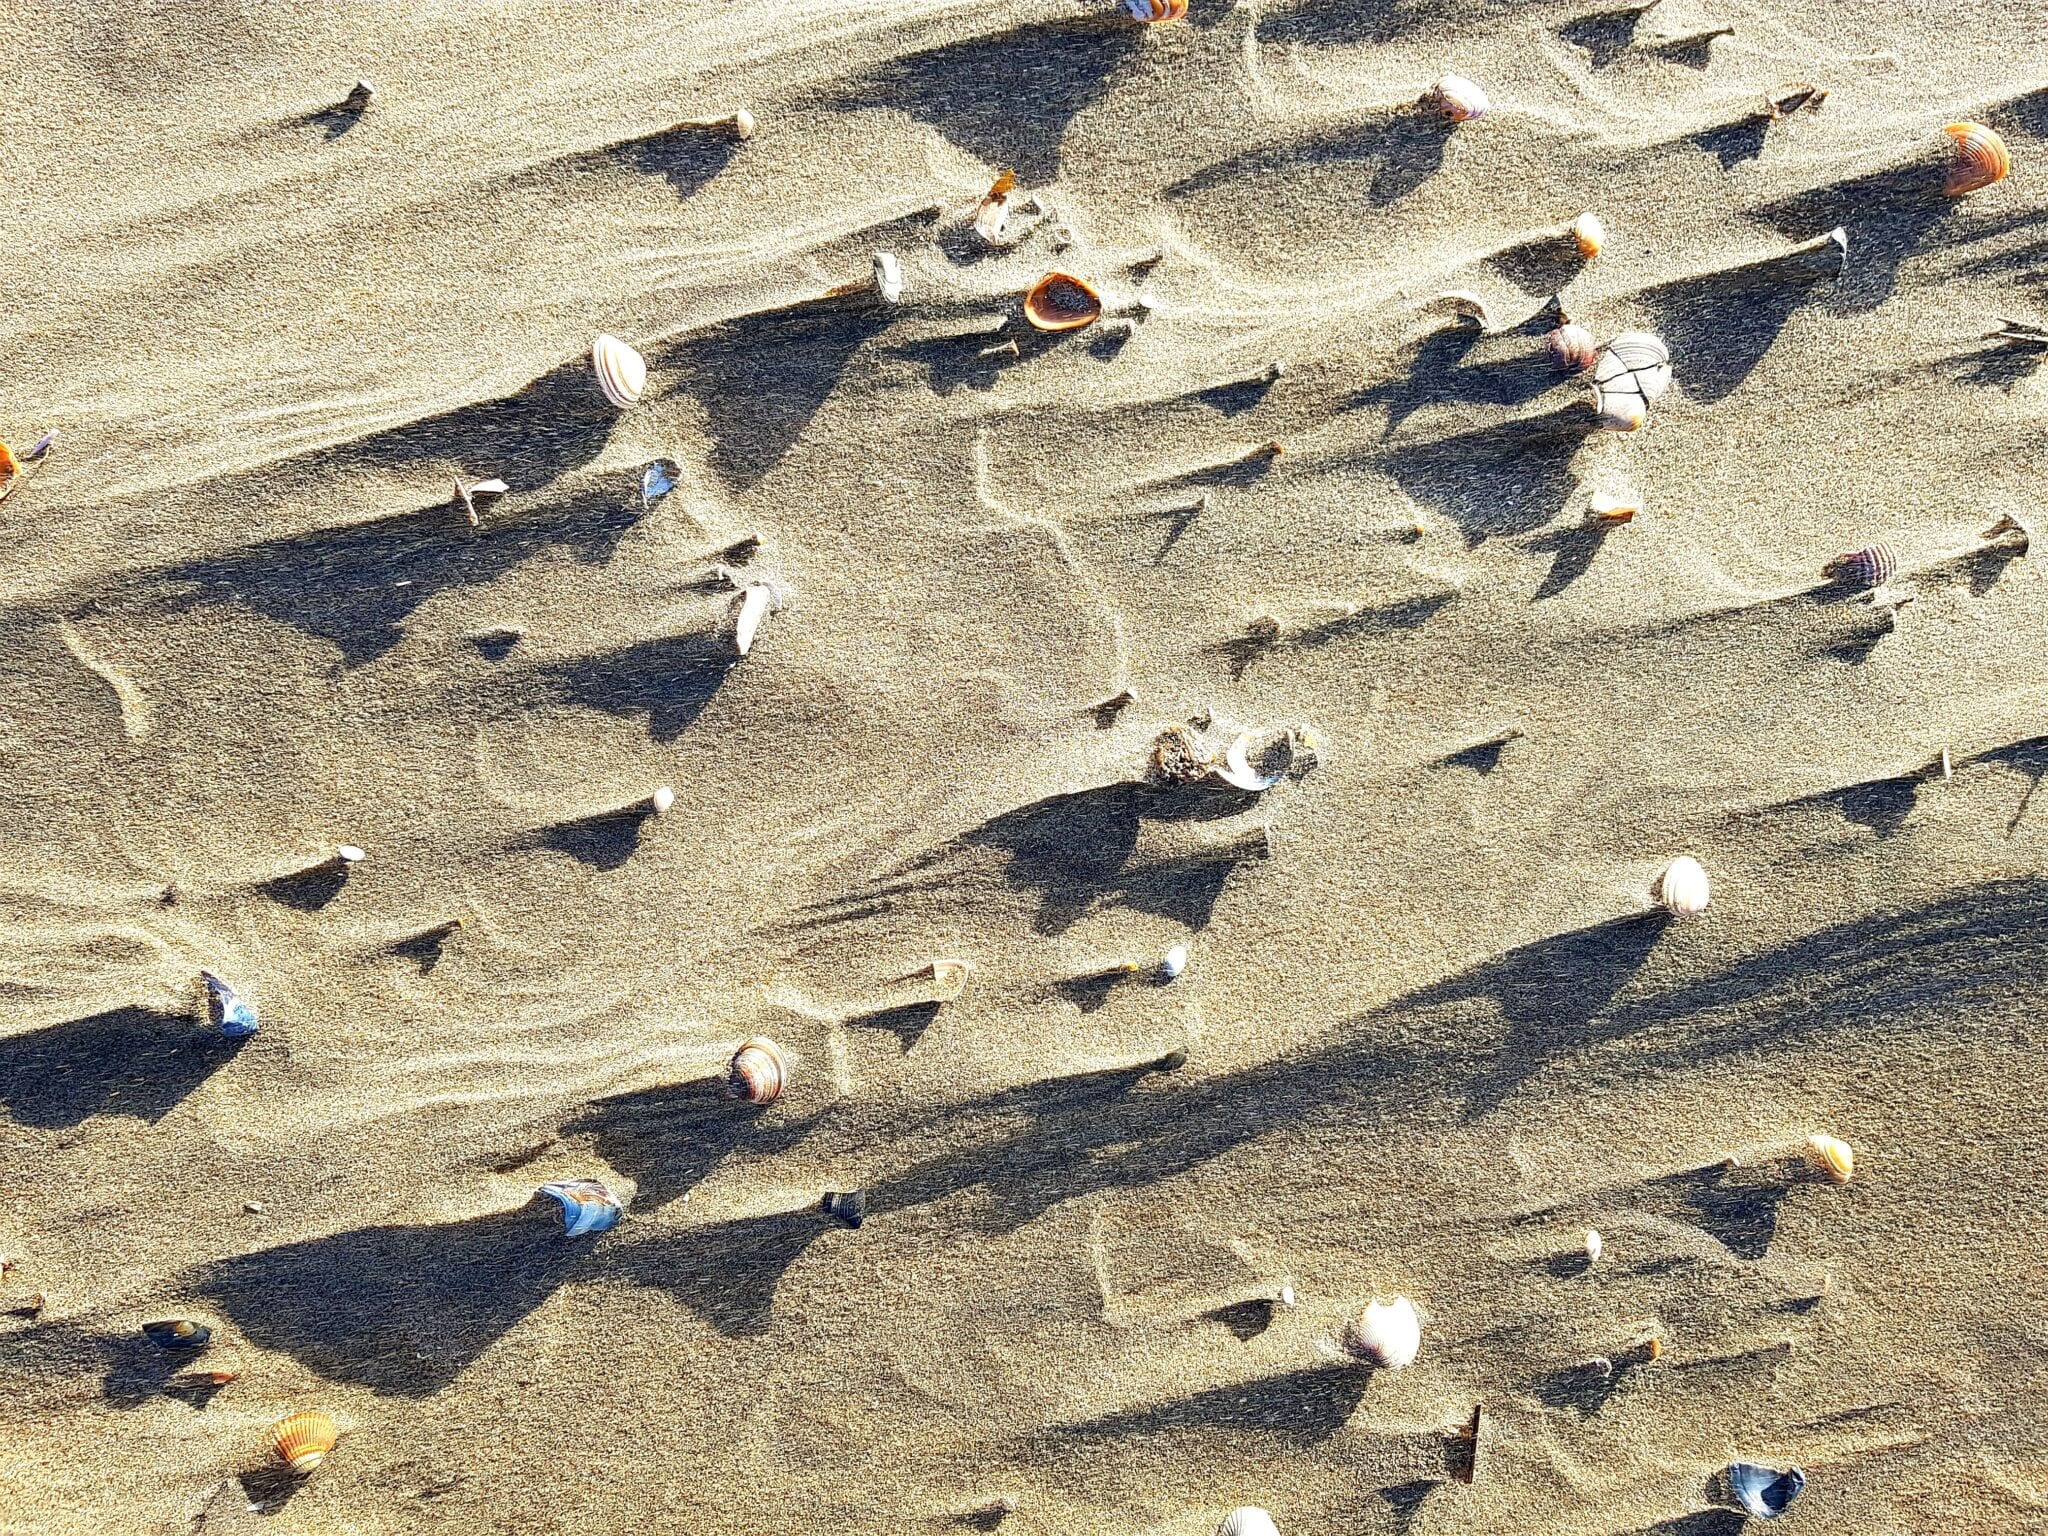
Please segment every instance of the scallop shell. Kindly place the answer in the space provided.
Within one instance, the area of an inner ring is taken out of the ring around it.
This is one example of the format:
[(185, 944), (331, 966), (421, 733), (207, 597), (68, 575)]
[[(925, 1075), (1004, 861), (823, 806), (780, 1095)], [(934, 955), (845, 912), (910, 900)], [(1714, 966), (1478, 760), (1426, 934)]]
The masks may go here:
[(1279, 1536), (1278, 1528), (1271, 1514), (1261, 1507), (1244, 1506), (1232, 1510), (1225, 1515), (1217, 1527), (1216, 1536)]
[(1419, 1352), (1421, 1341), (1420, 1319), (1411, 1301), (1403, 1295), (1396, 1295), (1391, 1302), (1370, 1302), (1361, 1315), (1347, 1326), (1343, 1339), (1344, 1346), (1351, 1353), (1386, 1369), (1399, 1370), (1413, 1363)]
[(1479, 119), (1490, 109), (1490, 103), (1482, 88), (1467, 78), (1447, 73), (1422, 97), (1423, 103), (1453, 122), (1464, 122)]
[(593, 367), (599, 387), (609, 402), (620, 409), (628, 408), (640, 400), (646, 384), (646, 366), (644, 358), (630, 346), (609, 334), (599, 334), (594, 340), (591, 353)]
[(1983, 124), (1965, 121), (1947, 125), (1943, 130), (1953, 141), (1954, 157), (1948, 172), (1944, 189), (1948, 196), (1961, 196), (1993, 184), (2005, 178), (2011, 169), (2010, 155), (2000, 135)]
[(5, 442), (0, 442), (0, 487), (9, 484), (19, 473), (19, 461), (10, 447)]
[(900, 302), (904, 291), (904, 284), (899, 259), (891, 252), (876, 252), (873, 257), (873, 265), (877, 290), (883, 301), (892, 305)]
[(731, 1060), (727, 1082), (734, 1093), (757, 1105), (772, 1104), (783, 1092), (788, 1080), (787, 1065), (781, 1048), (771, 1039), (756, 1037), (744, 1041)]
[(1125, 0), (1126, 9), (1135, 20), (1148, 24), (1156, 24), (1181, 21), (1187, 13), (1189, 0)]
[(294, 1475), (302, 1477), (311, 1474), (334, 1448), (338, 1440), (338, 1431), (334, 1421), (328, 1414), (316, 1409), (292, 1414), (278, 1421), (270, 1431), (272, 1448)]
[(1710, 880), (1702, 864), (1690, 856), (1678, 856), (1665, 870), (1658, 881), (1657, 900), (1670, 912), (1683, 916), (1697, 915), (1708, 908), (1710, 897)]
[(1854, 1167), (1854, 1153), (1849, 1143), (1825, 1133), (1818, 1133), (1809, 1137), (1806, 1144), (1809, 1155), (1816, 1166), (1837, 1184), (1846, 1184), (1852, 1179)]
[(1081, 280), (1065, 273), (1054, 272), (1045, 276), (1026, 294), (1023, 304), (1024, 315), (1032, 326), (1042, 331), (1057, 332), (1084, 328), (1100, 317), (1103, 307), (1100, 297), (1094, 289)]
[(1591, 333), (1583, 327), (1569, 321), (1560, 325), (1547, 335), (1547, 344), (1552, 358), (1561, 369), (1574, 374), (1583, 373), (1594, 365), (1599, 355), (1599, 349)]
[(213, 973), (203, 971), (201, 975), (206, 988), (209, 1020), (226, 1039), (243, 1039), (255, 1034), (259, 1027), (258, 1014), (254, 1006), (241, 999), (231, 986)]
[(607, 1231), (617, 1224), (623, 1213), (622, 1204), (606, 1185), (596, 1180), (581, 1179), (543, 1183), (535, 1193), (552, 1197), (562, 1208), (565, 1235), (572, 1238)]
[(205, 1347), (211, 1339), (212, 1331), (207, 1325), (188, 1319), (178, 1318), (146, 1322), (141, 1325), (141, 1331), (150, 1341), (166, 1349), (183, 1350), (197, 1350)]
[(1596, 213), (1589, 210), (1580, 215), (1569, 227), (1569, 231), (1581, 256), (1589, 261), (1599, 255), (1604, 246), (1604, 225)]
[(1898, 565), (1895, 555), (1887, 545), (1874, 544), (1864, 548), (1837, 556), (1823, 568), (1823, 574), (1854, 586), (1872, 588), (1883, 586), (1897, 573)]
[(1796, 1467), (1783, 1471), (1751, 1463), (1735, 1462), (1725, 1470), (1731, 1497), (1747, 1512), (1762, 1519), (1772, 1520), (1781, 1517), (1803, 1490), (1806, 1480), (1802, 1471)]

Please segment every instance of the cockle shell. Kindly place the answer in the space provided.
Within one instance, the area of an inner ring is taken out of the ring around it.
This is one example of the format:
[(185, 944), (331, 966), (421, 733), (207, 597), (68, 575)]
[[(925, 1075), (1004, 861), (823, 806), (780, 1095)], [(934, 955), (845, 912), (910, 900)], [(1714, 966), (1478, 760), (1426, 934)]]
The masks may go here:
[(1943, 130), (1953, 141), (1953, 157), (1943, 190), (1950, 196), (1961, 196), (1993, 184), (2005, 178), (2011, 169), (2010, 155), (2000, 135), (1985, 125), (1968, 121), (1948, 124)]
[(1765, 1520), (1773, 1520), (1781, 1516), (1803, 1490), (1806, 1480), (1802, 1471), (1796, 1467), (1783, 1471), (1747, 1462), (1735, 1462), (1726, 1469), (1726, 1476), (1730, 1493), (1736, 1502), (1749, 1513)]
[(201, 976), (207, 992), (207, 1002), (210, 1021), (225, 1038), (233, 1040), (246, 1038), (256, 1033), (259, 1027), (258, 1014), (254, 1006), (241, 999), (231, 986), (213, 973), (202, 971)]
[(1605, 235), (1603, 223), (1595, 212), (1588, 210), (1580, 215), (1569, 227), (1569, 231), (1581, 256), (1589, 261), (1599, 255), (1604, 246)]
[(1187, 13), (1189, 0), (1125, 0), (1125, 7), (1132, 17), (1141, 23), (1154, 24), (1181, 21)]
[(876, 252), (872, 258), (877, 291), (884, 302), (894, 305), (900, 302), (904, 291), (904, 283), (899, 260), (892, 252)]
[(598, 385), (609, 402), (620, 409), (631, 407), (639, 401), (645, 389), (647, 371), (644, 357), (630, 346), (607, 333), (600, 333), (592, 345), (592, 362)]
[(1601, 1257), (1604, 1247), (1603, 1237), (1596, 1229), (1587, 1228), (1584, 1234), (1584, 1246), (1589, 1265), (1597, 1264)]
[(537, 1195), (547, 1195), (561, 1205), (565, 1235), (572, 1238), (609, 1231), (622, 1218), (623, 1206), (607, 1185), (597, 1180), (581, 1179), (543, 1183), (536, 1191)]
[(1708, 874), (1700, 863), (1690, 856), (1679, 856), (1668, 866), (1659, 879), (1656, 893), (1658, 901), (1668, 910), (1677, 915), (1690, 916), (1704, 912), (1710, 903), (1710, 883)]
[(1232, 1510), (1225, 1515), (1216, 1530), (1216, 1536), (1279, 1536), (1278, 1527), (1269, 1512), (1260, 1507), (1244, 1506)]
[(327, 1413), (317, 1410), (306, 1410), (281, 1419), (271, 1428), (270, 1441), (275, 1452), (294, 1475), (304, 1477), (316, 1470), (339, 1441), (335, 1421)]
[(744, 1041), (730, 1061), (727, 1082), (734, 1093), (757, 1105), (772, 1104), (783, 1092), (788, 1080), (787, 1066), (782, 1050), (772, 1039), (755, 1037)]
[(1645, 332), (1628, 332), (1615, 336), (1600, 352), (1594, 364), (1592, 386), (1601, 425), (1611, 430), (1632, 431), (1642, 426), (1649, 405), (1667, 389), (1672, 379), (1668, 350), (1660, 338)]
[(183, 1350), (196, 1350), (205, 1347), (211, 1339), (212, 1331), (207, 1325), (188, 1319), (177, 1318), (146, 1322), (141, 1325), (141, 1331), (150, 1341), (166, 1349)]
[(1454, 122), (1472, 121), (1482, 117), (1490, 109), (1490, 103), (1482, 88), (1467, 78), (1447, 73), (1422, 97), (1422, 103)]
[(1853, 1178), (1854, 1154), (1851, 1145), (1836, 1137), (1823, 1133), (1816, 1133), (1808, 1138), (1806, 1145), (1812, 1162), (1836, 1184), (1846, 1184)]
[(1582, 373), (1594, 365), (1599, 355), (1599, 349), (1591, 333), (1583, 326), (1567, 321), (1550, 332), (1546, 339), (1550, 354), (1560, 368), (1572, 374)]
[(1386, 1369), (1399, 1370), (1413, 1363), (1419, 1352), (1421, 1341), (1420, 1319), (1411, 1301), (1403, 1295), (1396, 1295), (1391, 1302), (1372, 1302), (1347, 1326), (1343, 1338), (1344, 1347), (1353, 1354)]
[(1027, 322), (1040, 331), (1055, 332), (1084, 328), (1100, 317), (1103, 307), (1099, 294), (1085, 282), (1066, 273), (1054, 272), (1042, 278), (1025, 296), (1023, 308)]
[(1897, 558), (1889, 547), (1883, 544), (1873, 545), (1837, 556), (1823, 567), (1823, 574), (1851, 585), (1866, 588), (1880, 587), (1892, 579), (1898, 568)]

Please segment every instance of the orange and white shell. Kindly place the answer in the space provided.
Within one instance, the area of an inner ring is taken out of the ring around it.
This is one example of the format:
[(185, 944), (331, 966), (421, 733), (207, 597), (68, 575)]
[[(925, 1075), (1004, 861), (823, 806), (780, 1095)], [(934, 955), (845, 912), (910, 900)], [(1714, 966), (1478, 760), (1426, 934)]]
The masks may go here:
[(1473, 121), (1483, 116), (1490, 108), (1490, 103), (1483, 89), (1471, 80), (1454, 74), (1446, 74), (1422, 97), (1422, 104), (1433, 109), (1452, 122)]
[(1657, 899), (1668, 911), (1681, 916), (1693, 916), (1705, 911), (1710, 902), (1710, 882), (1707, 872), (1697, 860), (1689, 856), (1678, 856), (1665, 870), (1658, 882)]
[(1344, 1347), (1352, 1354), (1389, 1370), (1404, 1369), (1416, 1359), (1421, 1345), (1420, 1318), (1412, 1302), (1404, 1296), (1397, 1295), (1389, 1302), (1373, 1301), (1347, 1326), (1343, 1336)]
[(1849, 1143), (1821, 1132), (1809, 1137), (1806, 1144), (1808, 1153), (1815, 1166), (1836, 1184), (1850, 1183), (1854, 1169), (1854, 1153)]
[(1126, 9), (1135, 20), (1148, 24), (1176, 22), (1185, 18), (1190, 0), (1125, 0)]
[(338, 1431), (334, 1420), (322, 1410), (308, 1410), (292, 1414), (280, 1420), (272, 1427), (270, 1437), (273, 1450), (295, 1476), (307, 1476), (319, 1467), (338, 1442)]
[(1581, 257), (1590, 260), (1599, 255), (1604, 246), (1605, 238), (1604, 225), (1595, 212), (1588, 210), (1580, 215), (1569, 227), (1568, 231)]
[(1084, 328), (1101, 316), (1103, 306), (1100, 297), (1090, 285), (1068, 274), (1055, 272), (1046, 275), (1026, 294), (1023, 304), (1025, 317), (1033, 327), (1042, 331), (1056, 332)]
[(1963, 121), (1947, 125), (1943, 131), (1953, 139), (1953, 158), (1946, 178), (1945, 189), (1948, 196), (1961, 196), (1996, 183), (2008, 176), (2011, 166), (2010, 156), (2002, 137), (1989, 127), (1975, 122)]
[(766, 1105), (775, 1101), (783, 1092), (788, 1080), (787, 1066), (782, 1050), (772, 1039), (756, 1037), (744, 1041), (730, 1061), (728, 1083), (734, 1093), (754, 1104)]
[(644, 358), (632, 347), (606, 332), (595, 337), (591, 352), (593, 368), (599, 387), (609, 402), (620, 409), (631, 407), (639, 401), (645, 389), (647, 369)]

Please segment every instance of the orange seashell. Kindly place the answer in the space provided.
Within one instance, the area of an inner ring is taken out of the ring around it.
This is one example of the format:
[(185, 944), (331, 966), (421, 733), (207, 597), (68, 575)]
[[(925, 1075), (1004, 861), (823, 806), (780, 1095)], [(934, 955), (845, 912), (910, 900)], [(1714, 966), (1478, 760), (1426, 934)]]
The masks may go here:
[(287, 1416), (276, 1423), (271, 1429), (271, 1444), (276, 1453), (295, 1476), (308, 1476), (318, 1468), (338, 1442), (338, 1431), (333, 1419), (323, 1411), (307, 1410)]
[(0, 483), (4, 483), (12, 478), (19, 470), (19, 462), (11, 449), (5, 442), (0, 442)]
[(1180, 21), (1186, 17), (1189, 0), (1125, 0), (1126, 9), (1134, 19), (1147, 24), (1156, 24)]
[(773, 1102), (781, 1095), (788, 1080), (786, 1061), (780, 1047), (771, 1039), (756, 1037), (744, 1041), (731, 1060), (727, 1080), (733, 1092), (754, 1104), (765, 1105)]
[(2010, 155), (2001, 137), (1993, 129), (1978, 123), (1965, 121), (1947, 125), (1944, 130), (1954, 141), (1955, 158), (1950, 167), (1945, 186), (1947, 196), (1960, 196), (1993, 184), (2005, 178), (2011, 169)]
[(1084, 328), (1100, 317), (1103, 307), (1100, 297), (1094, 289), (1080, 279), (1055, 271), (1041, 279), (1025, 296), (1023, 307), (1025, 316), (1031, 325), (1042, 331), (1055, 332)]

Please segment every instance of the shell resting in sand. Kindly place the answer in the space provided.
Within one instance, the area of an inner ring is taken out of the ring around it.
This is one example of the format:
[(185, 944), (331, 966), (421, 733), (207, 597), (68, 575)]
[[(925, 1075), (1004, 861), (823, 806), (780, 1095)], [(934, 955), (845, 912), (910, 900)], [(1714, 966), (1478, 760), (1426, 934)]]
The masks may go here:
[(1126, 10), (1137, 21), (1148, 24), (1176, 22), (1184, 19), (1188, 9), (1189, 0), (1124, 0)]
[(1483, 89), (1469, 79), (1453, 74), (1445, 74), (1421, 99), (1421, 104), (1453, 122), (1475, 121), (1490, 111), (1490, 103)]
[(1888, 546), (1879, 543), (1839, 555), (1825, 565), (1822, 574), (1844, 584), (1864, 588), (1881, 587), (1892, 579), (1898, 569), (1897, 557)]
[(333, 1418), (319, 1410), (307, 1410), (290, 1415), (276, 1422), (270, 1431), (270, 1442), (275, 1453), (295, 1476), (307, 1476), (319, 1467), (338, 1442), (338, 1430)]
[(1411, 1301), (1403, 1295), (1397, 1295), (1389, 1302), (1372, 1301), (1345, 1329), (1341, 1340), (1349, 1352), (1385, 1369), (1399, 1370), (1411, 1365), (1418, 1356), (1421, 1344), (1421, 1320)]
[(611, 404), (622, 410), (639, 402), (645, 388), (647, 370), (644, 358), (635, 349), (607, 333), (600, 333), (594, 340), (591, 353), (593, 369), (600, 390)]
[(757, 1105), (772, 1104), (783, 1092), (788, 1080), (787, 1062), (777, 1042), (765, 1037), (753, 1037), (742, 1043), (731, 1060), (727, 1082), (734, 1093)]
[(1229, 1511), (1216, 1528), (1216, 1536), (1280, 1536), (1277, 1525), (1268, 1511), (1257, 1506), (1244, 1506)]
[(1084, 328), (1100, 317), (1103, 309), (1101, 298), (1090, 285), (1068, 274), (1053, 271), (1042, 278), (1024, 297), (1023, 310), (1027, 321), (1039, 331), (1056, 332)]
[(596, 1180), (581, 1179), (543, 1183), (535, 1193), (555, 1199), (561, 1206), (565, 1235), (572, 1238), (607, 1231), (617, 1224), (623, 1213), (622, 1204), (606, 1185)]
[(1985, 125), (1969, 121), (1948, 124), (1943, 131), (1953, 140), (1952, 159), (1943, 189), (1950, 196), (1961, 196), (1994, 184), (2008, 176), (2011, 165), (2009, 151), (2000, 135)]

